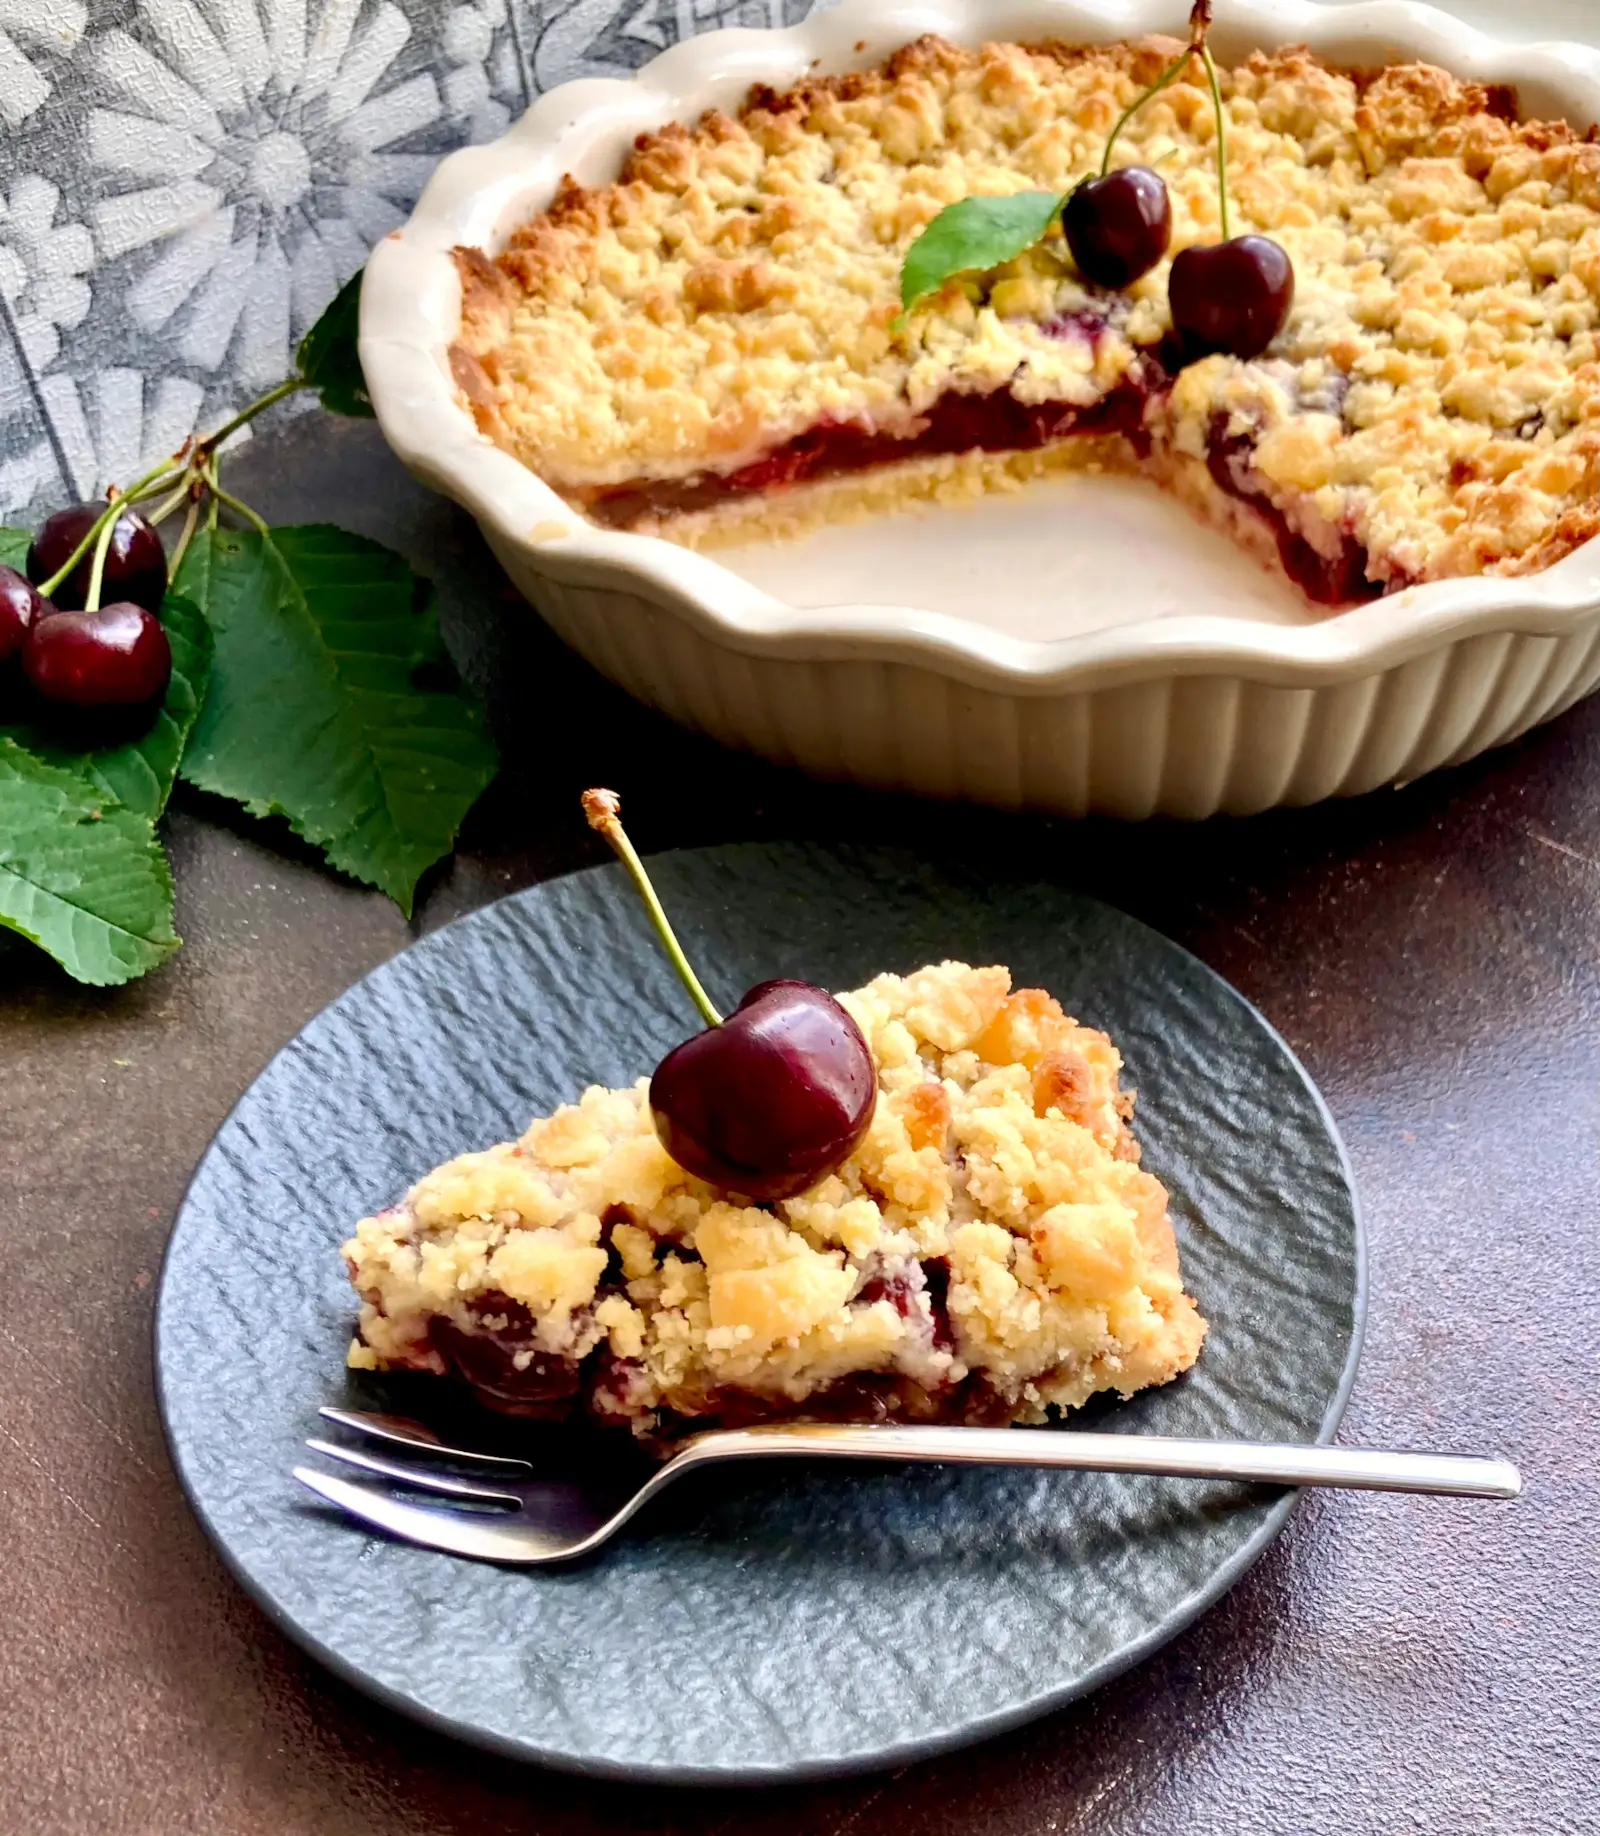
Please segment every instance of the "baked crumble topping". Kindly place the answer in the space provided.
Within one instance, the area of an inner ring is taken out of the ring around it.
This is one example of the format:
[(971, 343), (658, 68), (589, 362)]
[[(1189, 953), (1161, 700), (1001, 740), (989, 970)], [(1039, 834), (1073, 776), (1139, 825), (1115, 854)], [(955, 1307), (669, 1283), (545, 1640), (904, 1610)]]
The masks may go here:
[(832, 515), (883, 502), (882, 469), (898, 464), (906, 491), (938, 496), (1075, 461), (1146, 468), (1211, 516), (1254, 516), (1310, 594), (1333, 603), (1444, 576), (1539, 570), (1596, 533), (1600, 440), (1600, 147), (1562, 122), (1517, 121), (1512, 96), (1416, 63), (1365, 73), (1331, 69), (1301, 47), (1254, 55), (1223, 75), (1234, 230), (1269, 233), (1293, 258), (1296, 296), (1286, 328), (1262, 357), (1177, 363), (1165, 302), (1171, 255), (1218, 235), (1211, 101), (1195, 69), (1151, 100), (1122, 132), (1118, 160), (1158, 167), (1175, 216), (1170, 256), (1121, 293), (1082, 282), (1058, 235), (991, 275), (958, 277), (897, 328), (899, 270), (907, 246), (940, 209), (965, 195), (1065, 187), (1095, 166), (1111, 122), (1181, 47), (1166, 38), (1095, 48), (993, 44), (965, 50), (928, 37), (873, 71), (754, 93), (744, 110), (642, 137), (615, 185), (564, 190), (495, 257), (456, 251), (465, 291), (454, 373), (481, 429), (595, 518), (699, 542), (794, 522), (810, 494)]
[(1164, 1187), (1140, 1166), (1115, 1046), (1038, 989), (1011, 990), (1008, 970), (947, 962), (904, 977), (884, 975), (841, 999), (862, 1029), (879, 1071), (879, 1100), (865, 1141), (837, 1172), (800, 1197), (760, 1207), (696, 1179), (672, 1162), (653, 1131), (644, 1082), (625, 1090), (590, 1089), (512, 1142), (456, 1158), (417, 1182), (401, 1204), (361, 1221), (342, 1251), (362, 1305), (352, 1367), (425, 1370), (465, 1381), (490, 1406), (537, 1416), (585, 1411), (651, 1440), (691, 1426), (780, 1415), (1037, 1422), (1104, 1389), (1127, 1394), (1170, 1379), (1194, 1363), (1206, 1326), (1183, 1289)]

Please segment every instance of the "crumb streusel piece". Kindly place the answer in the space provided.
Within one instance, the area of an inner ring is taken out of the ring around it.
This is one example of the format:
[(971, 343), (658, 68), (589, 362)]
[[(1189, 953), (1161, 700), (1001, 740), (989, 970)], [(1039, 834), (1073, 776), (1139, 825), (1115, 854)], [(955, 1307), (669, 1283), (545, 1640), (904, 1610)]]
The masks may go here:
[(627, 1090), (590, 1089), (512, 1142), (459, 1157), (419, 1180), (399, 1206), (363, 1220), (342, 1250), (362, 1303), (352, 1367), (423, 1370), (464, 1380), (490, 1406), (529, 1416), (588, 1412), (654, 1440), (689, 1427), (779, 1417), (1037, 1422), (1102, 1390), (1134, 1391), (1169, 1380), (1195, 1362), (1206, 1326), (1183, 1289), (1164, 1187), (1139, 1166), (1116, 1047), (1037, 989), (1011, 991), (1009, 971), (947, 962), (904, 978), (885, 974), (842, 1000), (862, 1029), (879, 1071), (879, 1099), (867, 1138), (837, 1172), (800, 1197), (761, 1207), (693, 1178), (670, 1159), (652, 1129), (644, 1081)]
[(1256, 54), (1224, 75), (1234, 233), (1269, 233), (1293, 258), (1297, 297), (1284, 331), (1259, 359), (1212, 356), (1182, 367), (1166, 309), (1169, 256), (1218, 234), (1213, 113), (1197, 68), (1153, 99), (1123, 131), (1119, 160), (1159, 165), (1174, 204), (1170, 255), (1122, 293), (1085, 284), (1058, 235), (992, 275), (956, 278), (897, 330), (899, 268), (909, 243), (942, 207), (966, 195), (1065, 187), (1096, 167), (1111, 122), (1180, 48), (1165, 38), (1096, 48), (991, 44), (964, 50), (930, 37), (905, 48), (879, 70), (754, 93), (743, 111), (642, 137), (616, 184), (588, 191), (571, 184), (497, 256), (457, 250), (465, 292), (454, 374), (481, 428), (595, 519), (698, 544), (877, 508), (896, 495), (953, 498), (1067, 465), (1145, 470), (1285, 568), (1313, 599), (1334, 605), (1446, 576), (1539, 570), (1596, 534), (1600, 444), (1600, 147), (1564, 123), (1515, 120), (1513, 96), (1416, 64), (1359, 73), (1329, 68), (1301, 47)]

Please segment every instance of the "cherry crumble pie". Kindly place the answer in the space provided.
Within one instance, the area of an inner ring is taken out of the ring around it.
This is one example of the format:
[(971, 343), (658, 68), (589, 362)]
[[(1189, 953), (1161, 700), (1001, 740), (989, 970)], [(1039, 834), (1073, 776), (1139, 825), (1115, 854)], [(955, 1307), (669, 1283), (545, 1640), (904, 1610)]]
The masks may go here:
[(690, 1428), (776, 1418), (1036, 1423), (1105, 1389), (1128, 1393), (1169, 1380), (1193, 1364), (1207, 1328), (1182, 1286), (1165, 1188), (1139, 1165), (1116, 1047), (1037, 989), (1011, 991), (1009, 971), (947, 962), (904, 978), (886, 974), (841, 1000), (868, 1041), (880, 1090), (868, 1133), (839, 1169), (802, 1195), (761, 1206), (695, 1178), (670, 1159), (653, 1130), (645, 1086), (589, 1090), (511, 1143), (456, 1158), (420, 1180), (400, 1205), (362, 1221), (342, 1251), (362, 1304), (352, 1367), (427, 1371), (460, 1380), (491, 1408), (532, 1417), (592, 1416), (658, 1442)]
[(967, 195), (1064, 188), (1095, 168), (1109, 125), (1182, 47), (1164, 38), (1098, 48), (990, 44), (967, 50), (927, 37), (872, 71), (754, 93), (743, 111), (641, 137), (617, 184), (587, 191), (571, 183), (494, 258), (458, 249), (464, 296), (454, 375), (482, 430), (598, 522), (700, 544), (790, 530), (915, 498), (956, 499), (1057, 468), (1117, 468), (1151, 475), (1330, 606), (1453, 575), (1535, 572), (1596, 534), (1600, 433), (1597, 189), (1600, 147), (1562, 122), (1518, 121), (1512, 96), (1416, 63), (1360, 73), (1329, 68), (1301, 47), (1256, 54), (1223, 75), (1235, 228), (1269, 233), (1292, 257), (1296, 297), (1286, 327), (1260, 357), (1183, 359), (1166, 309), (1169, 257), (1218, 236), (1214, 118), (1198, 68), (1150, 100), (1118, 139), (1118, 160), (1156, 166), (1173, 198), (1170, 256), (1124, 291), (1082, 280), (1058, 234), (991, 274), (959, 276), (900, 322), (897, 276), (908, 245), (942, 208)]

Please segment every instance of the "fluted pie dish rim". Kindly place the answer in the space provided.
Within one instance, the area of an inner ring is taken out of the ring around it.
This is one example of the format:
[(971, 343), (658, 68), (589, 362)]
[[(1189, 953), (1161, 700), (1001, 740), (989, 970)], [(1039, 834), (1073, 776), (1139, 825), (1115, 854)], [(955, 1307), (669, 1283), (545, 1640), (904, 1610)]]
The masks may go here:
[[(458, 399), (448, 355), (460, 323), (461, 287), (449, 250), (458, 245), (495, 247), (547, 199), (565, 169), (593, 181), (608, 175), (605, 161), (584, 163), (583, 149), (623, 124), (627, 134), (737, 101), (752, 81), (789, 82), (814, 69), (861, 67), (924, 31), (971, 43), (981, 38), (1109, 40), (1178, 27), (1178, 10), (1157, 0), (1016, 0), (997, 9), (968, 0), (851, 0), (784, 31), (723, 30), (680, 43), (628, 80), (582, 80), (548, 92), (501, 138), (444, 160), (407, 224), (373, 252), (362, 295), (361, 356), (384, 435), (411, 470), (473, 513), (498, 552), (559, 586), (633, 595), (684, 621), (721, 648), (777, 659), (869, 658), (923, 665), (942, 675), (1030, 696), (1168, 676), (1235, 673), (1282, 686), (1314, 686), (1374, 673), (1472, 636), (1505, 632), (1562, 636), (1600, 608), (1600, 543), (1592, 540), (1536, 576), (1455, 578), (1418, 586), (1304, 625), (1277, 625), (1207, 614), (1185, 615), (1033, 641), (915, 606), (792, 607), (704, 555), (660, 539), (585, 523), (543, 480), (480, 434)], [(1373, 63), (1396, 53), (1438, 62), (1460, 76), (1516, 84), (1524, 107), (1583, 121), (1600, 116), (1600, 50), (1573, 44), (1509, 44), (1411, 0), (1378, 0), (1343, 8), (1243, 0), (1226, 8), (1214, 34), (1221, 54), (1300, 41), (1331, 61)]]

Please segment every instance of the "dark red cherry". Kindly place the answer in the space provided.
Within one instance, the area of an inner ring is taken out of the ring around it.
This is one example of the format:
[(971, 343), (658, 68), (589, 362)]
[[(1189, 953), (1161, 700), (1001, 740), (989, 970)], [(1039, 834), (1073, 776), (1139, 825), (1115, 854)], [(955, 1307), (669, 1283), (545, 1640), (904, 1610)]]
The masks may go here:
[(144, 607), (123, 601), (91, 611), (58, 611), (37, 621), (29, 631), (22, 653), (24, 672), (40, 697), (81, 709), (129, 708), (154, 703), (167, 687), (172, 665), (170, 643), (159, 621)]
[(44, 599), (24, 576), (8, 566), (0, 565), (0, 665), (20, 650), (31, 626), (53, 609), (50, 601)]
[(762, 1201), (792, 1197), (820, 1181), (838, 1167), (860, 1141), (872, 1119), (877, 1075), (867, 1043), (847, 1011), (825, 990), (797, 980), (772, 980), (753, 986), (725, 1021), (679, 1044), (658, 1064), (649, 1089), (656, 1132), (673, 1160), (701, 1179)]
[(1251, 234), (1213, 245), (1196, 245), (1182, 250), (1172, 263), (1169, 278), (1169, 306), (1172, 322), (1189, 358), (1222, 351), (1240, 358), (1254, 357), (1267, 348), (1286, 320), (1294, 297), (1294, 270), (1286, 250), (1267, 237)]
[[(159, 611), (167, 586), (166, 558), (160, 539), (153, 528), (134, 510), (125, 510), (117, 519), (107, 551), (102, 578), (101, 601), (129, 601), (153, 613)], [(27, 576), (36, 584), (50, 579), (67, 561), (105, 508), (105, 503), (84, 503), (56, 512), (42, 524), (29, 550), (26, 562)], [(50, 597), (62, 611), (82, 609), (87, 597), (93, 556), (92, 547)]]
[(1171, 205), (1162, 177), (1149, 168), (1136, 165), (1117, 169), (1077, 186), (1069, 195), (1062, 217), (1064, 233), (1076, 265), (1085, 278), (1106, 288), (1124, 288), (1154, 267), (1166, 252), (1171, 234)]

